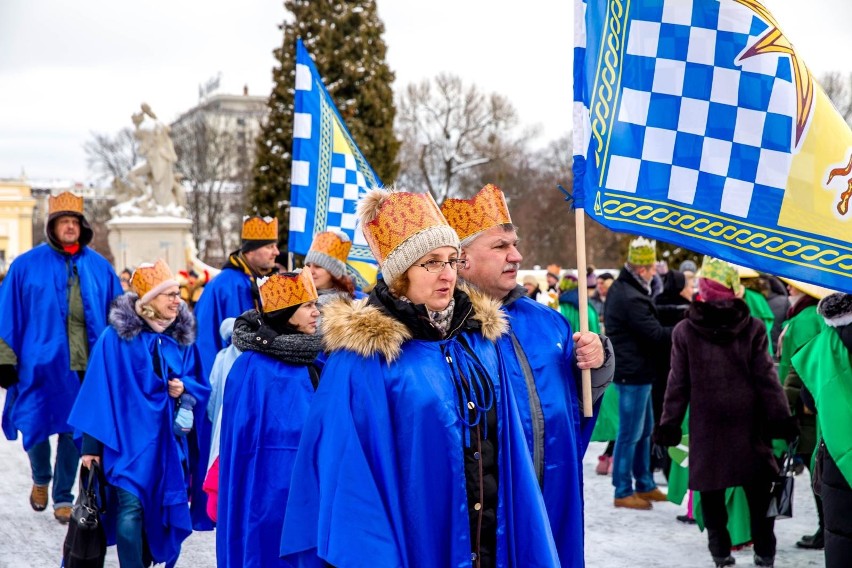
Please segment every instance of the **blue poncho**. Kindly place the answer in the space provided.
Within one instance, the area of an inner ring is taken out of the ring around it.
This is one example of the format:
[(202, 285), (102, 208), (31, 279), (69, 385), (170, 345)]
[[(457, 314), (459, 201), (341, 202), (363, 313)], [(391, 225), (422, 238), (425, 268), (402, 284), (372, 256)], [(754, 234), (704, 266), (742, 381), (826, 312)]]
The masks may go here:
[(337, 567), (470, 567), (472, 547), (463, 458), (465, 431), (460, 418), (452, 367), (462, 368), (475, 356), (493, 381), (496, 395), (499, 481), (497, 515), (497, 566), (559, 567), (556, 552), (512, 391), (503, 380), (504, 372), (493, 341), (506, 328), (495, 307), (490, 315), (474, 300), (477, 310), (473, 318), (483, 322), (482, 333), (467, 331), (444, 341), (406, 340), (404, 325), (360, 302), (350, 306), (339, 302), (325, 308), (323, 328), (327, 345), (347, 350), (334, 351), (328, 359), (304, 429), (294, 468), (281, 542), (281, 554), (292, 566), (322, 566), (319, 558)]
[[(562, 566), (584, 567), (584, 535), (582, 473), (582, 462), (594, 425), (593, 418), (581, 418), (576, 385), (580, 374), (573, 351), (572, 333), (566, 319), (558, 312), (527, 297), (522, 297), (505, 305), (504, 309), (509, 316), (511, 334), (501, 337), (498, 343), (506, 361), (506, 366), (518, 405), (528, 444), (534, 457), (538, 457), (538, 466), (544, 499)], [(534, 378), (534, 392), (530, 392), (521, 364), (517, 357), (512, 334), (523, 352)]]
[[(181, 378), (187, 392), (196, 397), (196, 416), (203, 415), (210, 389), (201, 375), (196, 349), (191, 343), (191, 315), (183, 304), (176, 326), (163, 333), (154, 333), (131, 311), (136, 295), (127, 294), (118, 299), (110, 315), (111, 326), (104, 331), (91, 353), (86, 377), (68, 421), (71, 426), (101, 442), (103, 446), (103, 464), (107, 482), (136, 496), (142, 502), (145, 532), (152, 555), (157, 562), (173, 562), (179, 554), (181, 543), (192, 531), (188, 501), (187, 475), (189, 448), (186, 438), (177, 438), (173, 432), (175, 405), (167, 390), (167, 378)], [(163, 378), (155, 372), (155, 363), (162, 370)], [(116, 317), (118, 310), (124, 317), (120, 322)]]
[(248, 351), (238, 357), (229, 373), (224, 395), (219, 460), (219, 495), (217, 537), (217, 564), (219, 568), (264, 568), (285, 565), (279, 558), (280, 540), (293, 465), (300, 438), (314, 393), (307, 366), (292, 365), (260, 353)]
[(66, 420), (80, 388), (78, 372), (70, 370), (70, 356), (67, 330), (69, 279), (75, 270), (79, 278), (90, 351), (107, 324), (109, 305), (121, 292), (120, 282), (113, 269), (103, 257), (84, 246), (73, 256), (60, 253), (45, 242), (15, 259), (0, 289), (0, 336), (17, 355), (19, 382), (8, 390), (3, 415), (3, 430), (8, 440), (16, 439), (18, 430), (22, 431), (24, 450), (48, 438), (52, 434), (71, 431)]

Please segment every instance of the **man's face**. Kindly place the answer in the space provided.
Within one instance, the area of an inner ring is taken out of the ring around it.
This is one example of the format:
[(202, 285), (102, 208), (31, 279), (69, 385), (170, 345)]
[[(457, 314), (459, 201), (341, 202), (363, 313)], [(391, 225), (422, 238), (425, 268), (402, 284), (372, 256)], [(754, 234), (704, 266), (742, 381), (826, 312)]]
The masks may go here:
[(653, 265), (648, 265), (646, 266), (641, 266), (637, 267), (637, 273), (646, 283), (650, 283), (656, 273), (656, 267)]
[(249, 265), (256, 271), (262, 274), (270, 272), (275, 265), (275, 258), (279, 255), (279, 250), (276, 243), (272, 243), (254, 250), (244, 253), (244, 256)]
[(78, 242), (81, 232), (80, 220), (76, 216), (68, 215), (63, 215), (56, 219), (53, 226), (54, 237), (63, 245), (73, 245)]
[(462, 250), (462, 258), (467, 259), (467, 267), (459, 269), (459, 275), (464, 279), (495, 299), (502, 299), (517, 286), (517, 272), (523, 259), (517, 248), (518, 238), (515, 229), (506, 230), (503, 226), (498, 226), (485, 231), (476, 238), (472, 244)]

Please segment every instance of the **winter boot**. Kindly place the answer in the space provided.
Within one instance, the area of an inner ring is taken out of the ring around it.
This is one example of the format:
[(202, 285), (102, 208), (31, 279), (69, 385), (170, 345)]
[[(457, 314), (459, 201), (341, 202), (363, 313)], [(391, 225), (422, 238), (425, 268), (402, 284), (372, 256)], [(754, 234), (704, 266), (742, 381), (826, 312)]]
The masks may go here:
[(730, 555), (726, 557), (720, 557), (714, 556), (712, 557), (714, 561), (716, 568), (721, 568), (733, 566), (735, 565), (736, 561), (734, 557)]
[(29, 501), (33, 510), (40, 512), (46, 509), (48, 502), (48, 485), (43, 486), (34, 484), (32, 488)]
[(757, 566), (767, 568), (774, 568), (774, 557), (762, 557), (755, 554), (754, 559), (754, 565)]
[(816, 550), (820, 550), (824, 549), (824, 533), (822, 527), (813, 535), (807, 535), (802, 537), (796, 544), (797, 548)]
[(595, 469), (596, 474), (601, 475), (607, 475), (610, 470), (612, 458), (605, 454), (598, 457), (598, 463)]

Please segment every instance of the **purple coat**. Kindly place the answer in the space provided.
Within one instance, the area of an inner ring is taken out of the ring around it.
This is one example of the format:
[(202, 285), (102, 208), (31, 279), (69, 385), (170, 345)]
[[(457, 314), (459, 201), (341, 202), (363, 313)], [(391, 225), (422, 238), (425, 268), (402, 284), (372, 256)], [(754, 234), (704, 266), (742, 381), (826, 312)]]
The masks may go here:
[(766, 329), (764, 323), (750, 316), (746, 305), (741, 299), (723, 302), (696, 302), (691, 305), (684, 320), (674, 328), (671, 367), (660, 426), (679, 428), (689, 407), (690, 454), (689, 459), (689, 489), (701, 491), (717, 490), (741, 485), (767, 478), (778, 471), (767, 432), (772, 430), (772, 425), (785, 422), (789, 416), (788, 405), (772, 361), (768, 354)]

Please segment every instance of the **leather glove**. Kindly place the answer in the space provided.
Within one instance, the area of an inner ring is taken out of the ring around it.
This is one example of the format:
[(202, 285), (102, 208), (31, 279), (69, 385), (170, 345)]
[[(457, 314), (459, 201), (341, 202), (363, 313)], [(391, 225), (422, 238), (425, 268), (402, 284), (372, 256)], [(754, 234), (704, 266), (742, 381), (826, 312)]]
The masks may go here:
[(652, 437), (654, 442), (655, 443), (660, 446), (669, 447), (677, 446), (682, 440), (682, 432), (679, 426), (668, 424), (661, 424), (655, 427)]
[(15, 365), (6, 364), (4, 365), (0, 365), (0, 387), (7, 389), (19, 382), (18, 374)]

